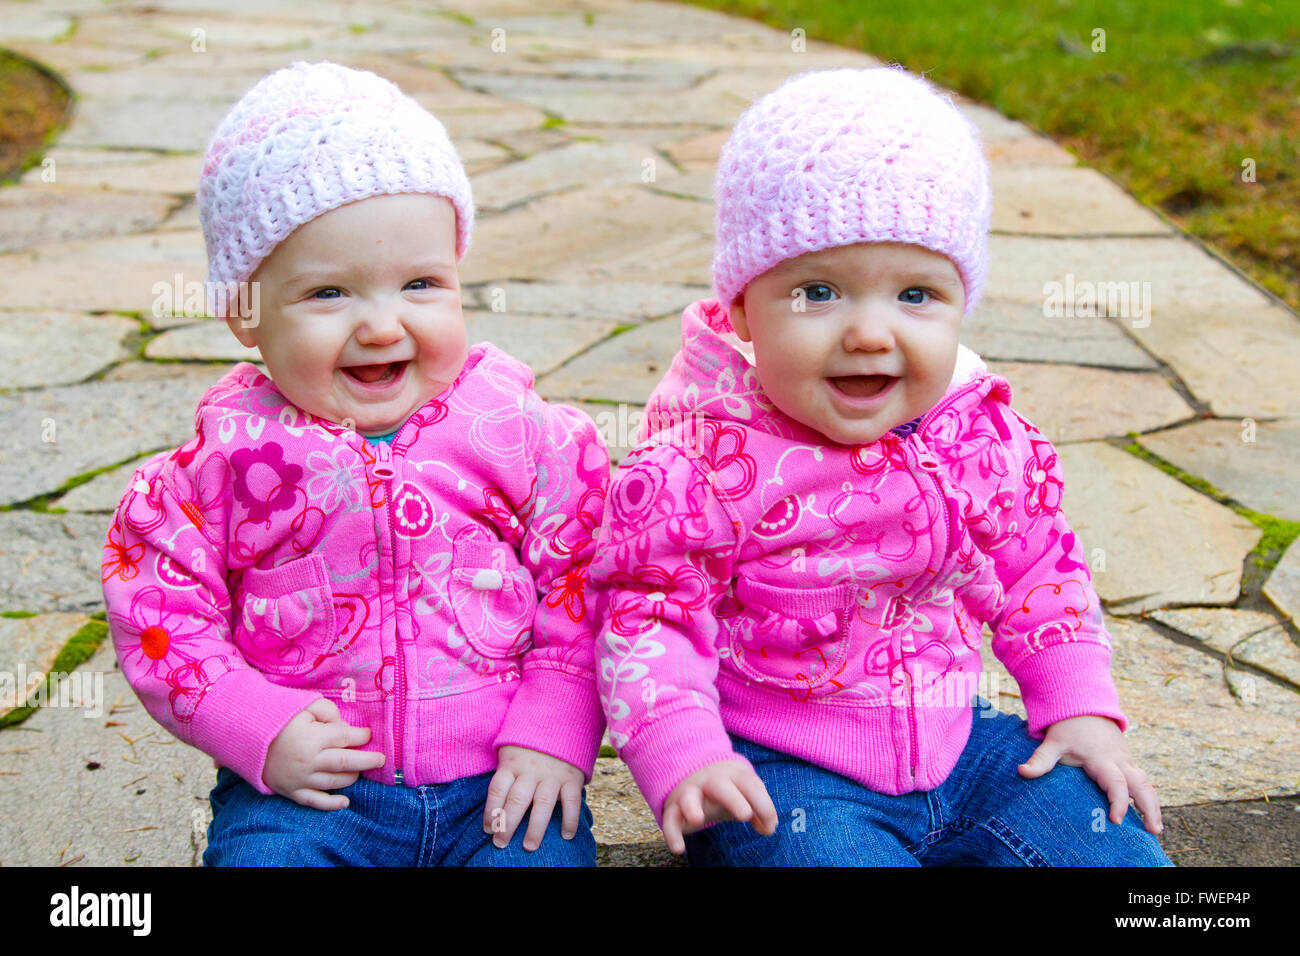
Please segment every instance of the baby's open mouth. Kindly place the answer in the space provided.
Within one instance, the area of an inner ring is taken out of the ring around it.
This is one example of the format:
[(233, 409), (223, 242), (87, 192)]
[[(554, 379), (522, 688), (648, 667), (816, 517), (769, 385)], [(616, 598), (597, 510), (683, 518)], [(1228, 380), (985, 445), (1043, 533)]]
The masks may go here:
[(896, 379), (892, 376), (886, 375), (853, 375), (828, 378), (832, 385), (844, 395), (854, 398), (868, 398), (880, 393), (884, 390)]
[(400, 374), (406, 363), (401, 361), (388, 363), (352, 366), (343, 368), (344, 373), (365, 384), (380, 384), (391, 381)]

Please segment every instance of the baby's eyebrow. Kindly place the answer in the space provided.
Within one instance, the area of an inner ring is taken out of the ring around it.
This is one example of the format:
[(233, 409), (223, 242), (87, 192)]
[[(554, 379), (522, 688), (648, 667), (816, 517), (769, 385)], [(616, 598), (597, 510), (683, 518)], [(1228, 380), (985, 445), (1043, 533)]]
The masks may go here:
[(901, 277), (900, 281), (907, 283), (926, 283), (936, 285), (943, 285), (960, 286), (960, 277), (955, 277), (945, 272), (937, 271), (915, 271)]
[(293, 275), (284, 280), (283, 286), (296, 286), (300, 284), (311, 284), (317, 282), (329, 281), (337, 278), (337, 272), (315, 270), (302, 272)]
[[(309, 270), (292, 275), (284, 281), (284, 286), (296, 286), (301, 283), (305, 284), (339, 282), (343, 282), (348, 279), (343, 270)], [(455, 263), (441, 260), (434, 259), (408, 265), (402, 270), (404, 274), (408, 273), (412, 274), (445, 272), (455, 269)]]

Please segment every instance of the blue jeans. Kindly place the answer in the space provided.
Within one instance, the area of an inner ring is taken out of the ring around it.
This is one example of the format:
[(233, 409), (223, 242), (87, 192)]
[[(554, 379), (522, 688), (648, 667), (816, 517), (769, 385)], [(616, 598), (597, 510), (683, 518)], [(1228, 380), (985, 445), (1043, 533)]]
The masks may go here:
[(539, 849), (529, 852), (521, 847), (530, 816), (525, 814), (507, 847), (498, 849), (482, 828), (490, 773), (434, 785), (404, 787), (387, 785), (361, 778), (336, 792), (346, 795), (351, 803), (345, 810), (324, 811), (302, 806), (282, 796), (261, 794), (231, 770), (222, 767), (210, 796), (213, 818), (208, 828), (208, 846), (203, 856), (204, 866), (596, 866), (596, 844), (591, 832), (592, 815), (583, 796), (578, 832), (572, 841), (561, 836), (561, 808), (558, 801)]
[(1130, 807), (1121, 825), (1110, 822), (1107, 797), (1081, 769), (1060, 764), (1038, 779), (1026, 780), (1016, 772), (1037, 747), (1023, 719), (989, 709), (979, 716), (988, 703), (977, 700), (970, 738), (953, 771), (937, 789), (894, 796), (876, 793), (836, 773), (735, 736), (734, 748), (752, 762), (778, 810), (778, 829), (772, 837), (761, 836), (746, 823), (724, 822), (685, 837), (689, 863), (704, 866), (989, 866), (1173, 866), (1154, 837), (1144, 830), (1138, 813)]

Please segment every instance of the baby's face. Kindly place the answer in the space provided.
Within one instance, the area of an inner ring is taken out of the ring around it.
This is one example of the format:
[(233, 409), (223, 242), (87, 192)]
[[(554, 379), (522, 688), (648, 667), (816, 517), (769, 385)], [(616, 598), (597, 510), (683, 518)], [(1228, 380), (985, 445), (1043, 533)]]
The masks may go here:
[(275, 385), (292, 403), (316, 416), (340, 423), (349, 421), (362, 435), (380, 435), (394, 430), (418, 408), (451, 385), (468, 357), (456, 260), (456, 222), (453, 204), (438, 195), (380, 195), (330, 210), (293, 231), (261, 264), (251, 279), (260, 283), (260, 315), (254, 328), (243, 328), (237, 316), (227, 321), (241, 343), (258, 348)]
[(818, 251), (787, 260), (752, 281), (730, 311), (731, 322), (742, 339), (753, 342), (757, 376), (766, 394), (785, 414), (843, 445), (875, 442), (892, 428), (923, 414), (942, 398), (954, 372), (965, 292), (955, 265), (944, 256), (919, 246), (894, 243), (862, 243)]

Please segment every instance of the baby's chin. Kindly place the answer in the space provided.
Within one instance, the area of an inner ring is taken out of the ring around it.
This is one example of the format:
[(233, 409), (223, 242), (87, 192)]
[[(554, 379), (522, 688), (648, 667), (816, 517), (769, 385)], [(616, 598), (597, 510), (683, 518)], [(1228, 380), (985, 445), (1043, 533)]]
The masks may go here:
[(836, 428), (822, 429), (811, 425), (833, 444), (849, 447), (871, 444), (877, 441), (890, 431), (893, 426), (885, 427), (872, 426), (868, 429), (842, 429)]
[(840, 446), (851, 447), (873, 443), (877, 441), (902, 422), (882, 421), (878, 416), (868, 420), (847, 420), (833, 414), (824, 414), (817, 416), (798, 415), (782, 408), (787, 416), (822, 436), (826, 441)]

